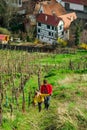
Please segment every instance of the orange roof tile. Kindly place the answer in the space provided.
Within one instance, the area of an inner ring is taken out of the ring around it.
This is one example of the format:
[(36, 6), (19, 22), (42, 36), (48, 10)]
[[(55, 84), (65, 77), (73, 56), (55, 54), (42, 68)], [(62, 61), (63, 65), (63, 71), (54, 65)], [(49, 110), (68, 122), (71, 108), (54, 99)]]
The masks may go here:
[(36, 4), (34, 12), (34, 14), (38, 13), (39, 10), (41, 6), (43, 7), (44, 11), (45, 14), (52, 15), (54, 12), (57, 16), (57, 17), (61, 15), (66, 14), (66, 11), (62, 5), (57, 2), (55, 1), (57, 0), (50, 0), (52, 1), (47, 1), (41, 2), (38, 4)]
[(54, 4), (44, 5), (43, 6), (45, 15), (46, 14), (53, 15), (54, 12), (58, 18), (61, 14), (62, 15), (66, 14), (66, 12), (64, 8), (63, 8), (61, 4), (57, 3), (52, 3)]
[(61, 17), (64, 22), (64, 29), (70, 28), (69, 27), (73, 21), (77, 19), (76, 13), (74, 11), (73, 13), (69, 13), (64, 15), (62, 15), (61, 14), (60, 19)]

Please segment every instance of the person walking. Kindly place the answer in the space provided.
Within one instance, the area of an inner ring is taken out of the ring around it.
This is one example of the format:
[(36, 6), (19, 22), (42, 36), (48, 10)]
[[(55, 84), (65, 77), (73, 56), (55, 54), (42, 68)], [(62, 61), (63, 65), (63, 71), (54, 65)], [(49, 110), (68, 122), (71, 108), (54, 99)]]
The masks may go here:
[(36, 92), (35, 90), (34, 101), (33, 99), (34, 106), (38, 104), (39, 113), (40, 112), (42, 108), (41, 105), (42, 107), (42, 102), (44, 102), (44, 98), (47, 96), (49, 96), (49, 94), (42, 94), (37, 90)]
[(45, 109), (49, 110), (48, 109), (50, 104), (50, 100), (52, 93), (52, 85), (50, 83), (49, 85), (46, 79), (45, 80), (44, 78), (43, 83), (40, 88), (40, 92), (43, 94), (50, 94), (44, 98), (44, 101)]

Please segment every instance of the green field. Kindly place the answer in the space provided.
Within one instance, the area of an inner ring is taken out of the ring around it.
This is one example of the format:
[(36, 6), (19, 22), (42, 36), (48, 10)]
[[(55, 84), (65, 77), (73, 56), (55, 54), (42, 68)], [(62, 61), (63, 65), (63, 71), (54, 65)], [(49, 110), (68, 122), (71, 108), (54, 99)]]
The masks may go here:
[[(2, 112), (2, 123), (0, 127), (0, 130), (87, 130), (87, 52), (80, 52), (78, 51), (74, 54), (63, 54), (41, 53), (30, 53), (22, 51), (20, 51), (0, 50), (0, 91), (1, 93), (0, 97)], [(37, 106), (34, 107), (32, 103), (34, 94), (34, 91), (39, 88), (39, 84), (42, 84), (42, 82), (45, 77), (53, 86), (53, 93), (52, 95), (50, 107), (48, 111), (44, 110), (44, 103), (42, 106), (42, 110), (39, 114), (38, 110)], [(12, 112), (11, 114), (11, 110), (10, 103), (12, 107)], [(38, 79), (39, 77), (39, 81), (38, 83)]]

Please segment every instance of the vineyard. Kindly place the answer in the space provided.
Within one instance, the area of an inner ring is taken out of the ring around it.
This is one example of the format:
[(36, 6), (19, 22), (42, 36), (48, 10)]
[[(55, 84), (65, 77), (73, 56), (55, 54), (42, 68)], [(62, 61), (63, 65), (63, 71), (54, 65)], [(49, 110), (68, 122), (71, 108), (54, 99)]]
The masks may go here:
[[(32, 52), (30, 53), (26, 51), (13, 51), (6, 49), (8, 50), (0, 50), (0, 130), (86, 130), (87, 126), (87, 52), (77, 52), (73, 54), (66, 54), (46, 53)], [(40, 88), (40, 84), (41, 85), (44, 78), (46, 78), (53, 86), (53, 92), (51, 104), (50, 108), (48, 112), (43, 109), (41, 113), (38, 112), (37, 105), (35, 108), (33, 105), (33, 98), (35, 90)]]

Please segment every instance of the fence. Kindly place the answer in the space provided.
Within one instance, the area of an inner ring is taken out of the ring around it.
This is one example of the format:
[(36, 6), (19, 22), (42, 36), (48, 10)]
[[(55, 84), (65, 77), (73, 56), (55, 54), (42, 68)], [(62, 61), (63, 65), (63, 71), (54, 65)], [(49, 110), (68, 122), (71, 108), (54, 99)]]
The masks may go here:
[(60, 53), (68, 53), (66, 54), (70, 53), (68, 54), (72, 53), (75, 54), (76, 53), (76, 49), (72, 48), (56, 48), (50, 45), (51, 46), (40, 46), (42, 47), (36, 46), (30, 46), (20, 45), (16, 45), (4, 44), (0, 44), (0, 49), (4, 49), (2, 50), (6, 49), (15, 50), (19, 50), (31, 52), (47, 52)]

